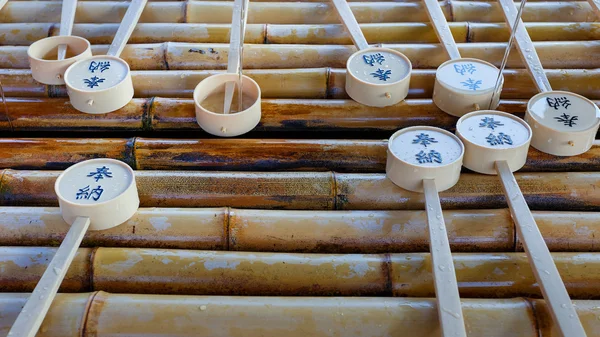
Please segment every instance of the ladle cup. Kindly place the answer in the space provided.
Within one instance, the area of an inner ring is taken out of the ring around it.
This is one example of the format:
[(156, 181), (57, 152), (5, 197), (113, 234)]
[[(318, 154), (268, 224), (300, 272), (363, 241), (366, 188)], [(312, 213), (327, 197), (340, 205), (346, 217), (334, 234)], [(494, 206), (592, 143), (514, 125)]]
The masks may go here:
[(529, 147), (532, 137), (532, 130), (526, 122), (519, 118), (507, 113), (493, 110), (482, 110), (469, 113), (459, 119), (456, 126), (456, 133), (465, 146), (465, 154), (463, 164), (466, 168), (479, 173), (499, 175), (506, 199), (516, 226), (518, 236), (522, 242), (537, 282), (548, 305), (555, 321), (565, 337), (584, 337), (585, 333), (572, 304), (566, 289), (550, 253), (512, 172), (519, 170), (526, 162)]
[(111, 159), (92, 159), (71, 166), (60, 175), (55, 183), (55, 190), (63, 218), (71, 227), (13, 325), (8, 335), (12, 337), (31, 337), (35, 336), (50, 307), (54, 298), (87, 230), (105, 230), (119, 225), (133, 216), (139, 207), (139, 199), (133, 170), (123, 162)]
[(458, 182), (463, 161), (464, 147), (461, 141), (453, 134), (441, 129), (427, 126), (417, 126), (403, 129), (393, 134), (388, 143), (386, 170), (387, 177), (395, 184), (404, 189), (425, 194), (425, 200), (434, 282), (437, 301), (438, 313), (444, 337), (466, 337), (466, 333), (453, 261), (438, 192), (445, 190), (453, 186)]
[[(37, 41), (30, 45), (27, 52), (33, 78), (38, 82), (49, 85), (60, 85), (65, 84), (64, 78), (64, 74), (68, 67), (79, 60), (86, 59), (92, 57), (91, 47), (89, 41), (83, 38), (71, 35), (77, 4), (77, 0), (62, 0), (61, 19), (59, 36), (48, 37)], [(57, 50), (57, 59), (49, 59), (48, 56), (55, 50)], [(72, 52), (74, 56), (66, 58), (67, 49)]]
[[(569, 92), (552, 90), (532, 41), (521, 20), (520, 19), (515, 32), (517, 46), (525, 65), (539, 92), (528, 101), (525, 121), (530, 125), (533, 131), (531, 146), (543, 152), (558, 156), (570, 156), (577, 155), (587, 152), (591, 147), (600, 126), (600, 111), (594, 102), (580, 95)], [(507, 22), (514, 22), (516, 18), (516, 8), (512, 0), (499, 0), (503, 12)]]
[(102, 114), (118, 110), (130, 102), (134, 94), (134, 90), (129, 65), (119, 57), (134, 29), (145, 7), (147, 0), (132, 0), (130, 5), (118, 29), (114, 39), (106, 55), (99, 55), (80, 60), (72, 64), (65, 72), (64, 77), (71, 104), (75, 108), (82, 112), (93, 114)]
[[(241, 48), (244, 36), (248, 10), (248, 0), (234, 0), (230, 39), (230, 45), (227, 72), (223, 74), (212, 75), (199, 83), (196, 87), (193, 94), (197, 122), (203, 130), (213, 135), (224, 137), (233, 137), (249, 132), (260, 122), (261, 114), (261, 90), (257, 83), (249, 77), (242, 75), (240, 84), (240, 77), (242, 64), (241, 60), (242, 52)], [(230, 113), (234, 87), (236, 83), (242, 86), (243, 91), (239, 95), (238, 100), (241, 111)], [(225, 93), (222, 99), (217, 95), (211, 103), (209, 97), (221, 92)], [(244, 97), (248, 97), (250, 102), (244, 104)]]
[(473, 58), (462, 58), (450, 30), (449, 26), (437, 0), (424, 0), (428, 15), (440, 42), (450, 59), (439, 66), (436, 72), (436, 77), (432, 99), (438, 108), (451, 115), (459, 117), (480, 107), (489, 107), (493, 109), (499, 105), (499, 94), (502, 90), (503, 78), (499, 87), (495, 90), (497, 78), (500, 70), (491, 63)]
[(350, 56), (346, 64), (346, 75), (345, 90), (352, 99), (364, 105), (376, 107), (383, 107), (396, 104), (405, 99), (408, 94), (412, 65), (409, 59), (403, 54), (392, 49), (375, 47), (370, 48), (346, 0), (331, 0), (337, 13), (350, 35), (358, 51)]

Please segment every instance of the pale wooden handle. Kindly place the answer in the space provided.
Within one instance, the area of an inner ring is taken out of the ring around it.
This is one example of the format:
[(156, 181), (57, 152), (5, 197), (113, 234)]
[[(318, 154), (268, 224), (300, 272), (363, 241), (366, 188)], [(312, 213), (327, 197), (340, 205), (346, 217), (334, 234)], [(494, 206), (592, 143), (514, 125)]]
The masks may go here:
[(552, 257), (518, 185), (506, 161), (498, 161), (495, 166), (499, 175), (504, 192), (510, 208), (513, 220), (516, 224), (517, 232), (522, 242), (538, 284), (549, 307), (555, 322), (565, 337), (584, 337), (586, 334), (571, 301), (564, 284), (553, 261)]
[(48, 266), (23, 308), (12, 327), (8, 335), (12, 337), (34, 337), (42, 323), (59, 288), (86, 232), (90, 223), (90, 219), (86, 217), (79, 217), (75, 221)]
[(424, 179), (423, 184), (429, 233), (430, 248), (432, 263), (432, 269), (438, 309), (438, 314), (443, 334), (444, 337), (466, 337), (466, 332), (454, 266), (444, 219), (437, 189), (433, 179)]
[(8, 1), (9, 0), (0, 0), (0, 11)]
[(360, 50), (368, 48), (369, 46), (361, 30), (359, 25), (352, 12), (346, 0), (331, 0), (338, 15), (338, 16), (343, 23), (351, 38), (356, 47)]
[[(228, 62), (227, 73), (237, 73), (241, 71), (240, 57), (240, 43), (243, 41), (248, 14), (249, 0), (234, 0), (232, 17), (232, 21), (230, 33), (230, 45), (228, 57)], [(223, 114), (229, 114), (235, 86), (235, 82), (227, 82), (225, 87), (224, 106)], [(242, 13), (242, 6), (246, 10)], [(238, 99), (242, 99), (240, 96)]]
[(600, 0), (588, 0), (589, 3), (592, 9), (597, 15), (599, 18), (600, 16)]
[[(63, 0), (62, 3), (61, 16), (61, 20), (59, 34), (61, 36), (68, 36), (72, 34), (72, 29), (75, 17), (76, 10), (77, 4), (77, 0)], [(62, 60), (66, 57), (67, 45), (61, 44), (58, 48), (58, 59)]]
[(442, 10), (441, 9), (437, 0), (424, 0), (427, 11), (428, 16), (432, 25), (441, 44), (445, 50), (448, 55), (450, 59), (460, 59), (461, 57), (459, 51), (452, 35), (446, 19)]
[(122, 21), (108, 50), (107, 55), (114, 56), (118, 57), (126, 45), (142, 13), (147, 2), (147, 0), (131, 0), (131, 3), (127, 11), (124, 16)]
[[(519, 21), (515, 35), (516, 44), (522, 59), (525, 63), (527, 69), (539, 92), (551, 91), (552, 89), (531, 39), (521, 19)], [(505, 20), (511, 32), (517, 16), (517, 9), (513, 1), (514, 0), (499, 0)]]

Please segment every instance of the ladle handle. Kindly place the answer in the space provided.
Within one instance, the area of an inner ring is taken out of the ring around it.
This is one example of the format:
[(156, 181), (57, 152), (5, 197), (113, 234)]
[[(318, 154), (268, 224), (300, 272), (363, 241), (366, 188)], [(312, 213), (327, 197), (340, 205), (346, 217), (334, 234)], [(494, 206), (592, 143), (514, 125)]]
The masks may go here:
[(131, 4), (130, 4), (116, 33), (112, 43), (108, 50), (107, 55), (112, 56), (118, 57), (121, 53), (126, 45), (142, 13), (147, 2), (147, 0), (131, 0)]
[(597, 15), (600, 19), (600, 0), (588, 0), (589, 3), (592, 9)]
[[(516, 45), (530, 75), (539, 92), (551, 91), (552, 89), (543, 67), (529, 35), (521, 19), (520, 18), (515, 34)], [(517, 8), (512, 0), (498, 0), (500, 4), (507, 24), (512, 32), (514, 22), (516, 19)]]
[[(69, 36), (72, 34), (72, 30), (75, 17), (76, 10), (77, 4), (77, 0), (62, 0), (61, 18), (59, 34), (61, 36)], [(58, 48), (58, 59), (62, 60), (66, 57), (67, 45), (61, 44)]]
[(439, 5), (438, 0), (423, 0), (426, 7), (428, 16), (439, 40), (451, 60), (462, 58), (455, 42), (444, 14)]
[(434, 179), (424, 179), (423, 184), (428, 224), (430, 248), (435, 290), (437, 300), (438, 314), (443, 334), (444, 337), (467, 337), (466, 333), (455, 271), (445, 224), (439, 197)]
[(29, 298), (23, 308), (12, 327), (8, 335), (12, 337), (34, 337), (41, 325), (60, 286), (86, 232), (90, 223), (90, 219), (86, 217), (78, 217), (74, 222), (67, 234)]
[[(248, 14), (249, 0), (234, 0), (233, 6), (232, 21), (230, 33), (230, 45), (228, 57), (228, 62), (227, 73), (237, 73), (241, 71), (242, 65), (240, 61), (240, 45), (244, 38), (246, 25)], [(228, 114), (230, 112), (235, 86), (235, 82), (227, 82), (225, 87), (224, 104), (224, 114)], [(246, 10), (242, 13), (242, 6)], [(241, 100), (242, 96), (237, 98)]]
[(356, 47), (360, 50), (364, 49), (369, 48), (367, 41), (362, 32), (359, 25), (346, 0), (331, 0), (338, 15), (350, 35), (353, 42)]
[(512, 218), (516, 225), (517, 232), (522, 242), (537, 281), (555, 322), (565, 337), (584, 337), (586, 334), (575, 310), (559, 273), (555, 265), (552, 257), (518, 185), (506, 161), (498, 161), (495, 166), (511, 211)]

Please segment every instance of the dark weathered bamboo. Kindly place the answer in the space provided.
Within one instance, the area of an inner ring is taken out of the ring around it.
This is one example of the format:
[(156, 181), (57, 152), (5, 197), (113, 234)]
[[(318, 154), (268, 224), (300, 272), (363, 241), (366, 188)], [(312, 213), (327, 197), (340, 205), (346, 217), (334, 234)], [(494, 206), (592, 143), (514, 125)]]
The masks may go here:
[[(429, 250), (425, 214), (421, 211), (303, 211), (251, 210), (220, 208), (214, 209), (142, 208), (132, 219), (117, 227), (103, 231), (88, 231), (81, 245), (88, 247), (128, 247), (280, 252), (343, 253), (425, 252)], [(520, 243), (515, 247), (515, 228), (507, 209), (490, 210), (449, 210), (444, 213), (453, 252), (485, 252), (522, 250)], [(0, 207), (0, 246), (57, 246), (63, 239), (69, 228), (62, 218), (58, 208), (23, 207)], [(599, 213), (589, 212), (534, 212), (534, 217), (551, 251), (584, 252), (600, 251), (600, 238), (595, 238), (600, 226)]]
[[(147, 99), (134, 99), (122, 109), (101, 116), (84, 114), (72, 108), (66, 98), (8, 98), (8, 104), (10, 123), (5, 120), (0, 120), (0, 131), (11, 131), (11, 124), (15, 131), (49, 131), (53, 132), (72, 131), (142, 131), (146, 130), (159, 131), (183, 131), (198, 132), (198, 137), (206, 136), (196, 122), (193, 100), (189, 99), (179, 99), (154, 97)], [(259, 125), (255, 128), (255, 132), (308, 132), (353, 131), (379, 131), (388, 134), (401, 128), (418, 125), (429, 125), (449, 129), (455, 128), (457, 119), (439, 110), (430, 99), (410, 99), (391, 107), (381, 108), (368, 107), (350, 100), (332, 100), (264, 99), (261, 104), (262, 116)], [(528, 100), (502, 100), (498, 109), (522, 116)]]
[[(246, 27), (245, 42), (249, 44), (334, 44), (351, 45), (352, 41), (341, 24), (288, 25), (284, 24), (251, 24)], [(140, 23), (136, 27), (128, 42), (132, 44), (141, 44), (171, 42), (204, 43), (228, 43), (230, 24), (198, 24)], [(399, 23), (368, 23), (359, 25), (369, 43), (438, 43), (438, 38), (428, 22), (401, 22)], [(597, 23), (529, 22), (525, 24), (532, 41), (584, 41), (600, 39)], [(504, 23), (450, 22), (449, 26), (456, 43), (477, 42), (507, 42), (509, 35), (509, 29)], [(0, 26), (0, 45), (12, 45), (27, 46), (41, 38), (59, 34), (59, 25), (54, 23), (8, 23)], [(87, 39), (93, 44), (110, 44), (118, 26), (115, 22), (111, 24), (76, 24), (73, 28), (73, 34)]]
[[(132, 70), (192, 70), (203, 69), (207, 70), (226, 69), (228, 49), (228, 44), (218, 43), (189, 43), (167, 42), (129, 45), (125, 48), (121, 57), (128, 62)], [(343, 68), (348, 57), (357, 50), (353, 46), (343, 45), (252, 44), (245, 46), (244, 69), (275, 69), (320, 68), (326, 67)], [(600, 41), (547, 41), (534, 43), (544, 67), (548, 69), (594, 69), (600, 67), (600, 61), (586, 56), (600, 52)], [(384, 46), (400, 51), (412, 60), (414, 69), (434, 69), (447, 60), (441, 45), (437, 43), (421, 44), (386, 44)], [(464, 57), (475, 57), (499, 65), (504, 54), (505, 43), (487, 42), (483, 43), (459, 43), (459, 49)], [(24, 69), (29, 68), (27, 57), (27, 46), (0, 46), (0, 64), (1, 68)], [(511, 53), (508, 63), (508, 68), (524, 68), (522, 61), (516, 53)], [(94, 54), (106, 53), (108, 45), (95, 45), (91, 48)]]
[[(133, 217), (123, 224), (107, 230), (97, 231), (88, 231), (82, 243), (83, 247), (113, 247), (160, 248), (194, 249), (213, 250), (227, 250), (228, 244), (228, 232), (229, 210), (224, 208), (184, 209), (172, 208), (142, 208)], [(63, 240), (70, 227), (65, 223), (58, 208), (24, 207), (0, 207), (0, 246), (58, 246)]]
[[(423, 195), (401, 189), (388, 180), (384, 174), (347, 174), (328, 172), (256, 172), (136, 171), (136, 178), (142, 207), (218, 207), (225, 206), (246, 208), (326, 210), (330, 209), (423, 210)], [(537, 173), (517, 173), (516, 177), (531, 209), (535, 210), (600, 211), (600, 173), (595, 172), (585, 173), (564, 172), (558, 173)], [(4, 206), (57, 206), (53, 185), (59, 171), (26, 171), (4, 170), (0, 190), (0, 204)], [(498, 177), (476, 174), (462, 174), (459, 183), (452, 188), (439, 194), (445, 209), (501, 208), (506, 207)]]
[[(534, 210), (600, 210), (600, 173), (519, 173), (515, 174), (518, 183), (530, 208)], [(422, 194), (406, 191), (395, 185), (382, 174), (343, 174), (339, 173), (335, 175), (336, 187), (336, 209), (422, 209), (424, 198)], [(444, 209), (479, 208), (495, 208), (504, 207), (505, 201), (500, 185), (498, 177), (475, 174), (462, 174), (459, 181), (453, 188), (440, 193), (440, 198)]]
[[(214, 170), (237, 171), (324, 171), (374, 173), (384, 173), (387, 153), (387, 140), (332, 140), (260, 139), (167, 139), (134, 137), (117, 139), (111, 138), (86, 138), (82, 139), (62, 138), (0, 138), (0, 168), (23, 169), (46, 169), (53, 170), (64, 169), (83, 160), (106, 157), (121, 160), (138, 170)], [(581, 155), (568, 157), (556, 157), (530, 148), (527, 163), (521, 171), (600, 171), (600, 141), (596, 141), (589, 151)]]
[[(140, 19), (140, 22), (175, 23), (231, 23), (232, 2), (216, 1), (181, 1), (179, 2), (149, 2)], [(300, 24), (339, 23), (339, 20), (330, 4), (326, 2), (312, 3), (291, 2), (284, 6), (271, 2), (258, 2), (249, 7), (248, 23)], [(424, 7), (421, 2), (356, 2), (350, 4), (359, 23), (396, 22), (427, 22), (428, 20)], [(572, 22), (595, 21), (595, 15), (586, 1), (560, 2), (533, 2), (527, 5), (523, 15), (524, 21), (543, 22)], [(60, 1), (10, 1), (0, 13), (0, 22), (14, 23), (23, 22), (60, 22)], [(479, 2), (457, 1), (447, 5), (442, 4), (447, 20), (454, 21), (503, 22), (503, 16), (497, 3), (486, 1)], [(81, 2), (77, 8), (76, 22), (87, 23), (119, 23), (127, 8), (127, 3), (109, 1), (93, 2)]]
[[(70, 267), (68, 276), (75, 291), (99, 290), (122, 293), (273, 296), (379, 296), (428, 297), (435, 295), (429, 253), (391, 254), (316, 254), (237, 252), (124, 248), (97, 248), (92, 255), (90, 249), (79, 249), (80, 262)], [(542, 297), (526, 255), (522, 253), (455, 253), (453, 256), (461, 297), (509, 298), (519, 296)], [(35, 247), (7, 247), (0, 250), (2, 265), (8, 272), (0, 274), (0, 292), (31, 291), (55, 249)], [(597, 281), (600, 276), (600, 253), (551, 253), (572, 299), (598, 298)]]

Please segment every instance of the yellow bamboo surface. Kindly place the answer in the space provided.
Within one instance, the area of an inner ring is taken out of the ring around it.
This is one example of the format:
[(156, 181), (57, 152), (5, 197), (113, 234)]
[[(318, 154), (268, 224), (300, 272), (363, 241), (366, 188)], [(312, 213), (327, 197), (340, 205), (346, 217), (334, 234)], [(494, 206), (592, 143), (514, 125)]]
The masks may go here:
[[(139, 248), (100, 248), (94, 250), (81, 248), (63, 283), (61, 291), (66, 292), (99, 290), (122, 293), (218, 295), (281, 296), (377, 296), (430, 297), (435, 295), (429, 253), (359, 254), (319, 254), (178, 250)], [(529, 296), (540, 298), (541, 294), (526, 255), (522, 253), (454, 253), (453, 258), (461, 297), (506, 298), (518, 296)], [(56, 248), (42, 247), (2, 247), (0, 265), (4, 271), (0, 276), (0, 292), (31, 292)], [(596, 299), (600, 297), (597, 290), (597, 281), (600, 276), (600, 253), (551, 253), (572, 299)]]
[[(174, 23), (231, 23), (232, 1), (167, 1), (165, 2), (150, 2), (146, 7), (139, 22)], [(287, 2), (283, 3), (271, 2), (258, 2), (250, 4), (248, 23), (296, 24), (340, 23), (330, 3), (325, 2)], [(404, 22), (424, 22), (428, 21), (424, 5), (420, 2), (391, 2), (354, 2), (350, 5), (359, 23)], [(562, 2), (529, 2), (523, 14), (524, 21), (577, 22), (596, 21), (596, 16), (586, 1), (578, 1)], [(12, 23), (25, 22), (60, 22), (60, 1), (10, 1), (0, 13), (0, 22)], [(454, 1), (442, 7), (447, 20), (454, 21), (504, 22), (502, 13), (498, 3), (483, 1)], [(101, 1), (96, 2), (86, 1), (78, 4), (75, 21), (81, 23), (119, 23), (127, 8), (127, 2)]]
[[(353, 43), (341, 24), (307, 24), (303, 25), (285, 24), (251, 24), (246, 27), (245, 44), (342, 44), (349, 45)], [(140, 44), (170, 42), (215, 43), (228, 43), (230, 24), (183, 23), (175, 25), (168, 23), (142, 23), (137, 25), (128, 42), (130, 44)], [(369, 43), (438, 43), (438, 39), (430, 23), (424, 22), (394, 22), (390, 23), (368, 23), (359, 25)], [(529, 22), (525, 25), (533, 41), (575, 41), (598, 40), (600, 34), (598, 28), (600, 23), (584, 22)], [(456, 43), (507, 42), (509, 35), (509, 28), (503, 23), (459, 22), (450, 22), (449, 26)], [(43, 37), (59, 35), (59, 23), (8, 23), (0, 26), (0, 45), (14, 45), (27, 46)], [(110, 44), (118, 26), (117, 22), (105, 24), (74, 24), (73, 34), (87, 39), (93, 44)]]
[[(89, 231), (83, 241), (83, 247), (128, 247), (281, 252), (338, 253), (426, 252), (429, 248), (425, 213), (420, 211), (292, 211), (216, 208), (141, 208), (134, 217), (118, 227), (103, 231)], [(444, 212), (451, 247), (454, 252), (468, 252), (521, 251), (522, 247), (515, 235), (515, 227), (507, 209), (491, 209), (487, 210), (457, 210)], [(70, 227), (62, 220), (59, 208), (23, 207), (0, 207), (0, 246), (58, 246)], [(551, 251), (589, 252), (600, 251), (600, 240), (595, 235), (600, 225), (600, 213), (590, 212), (534, 212), (534, 217)]]
[[(308, 68), (306, 69), (254, 69), (243, 72), (255, 80), (261, 87), (263, 98), (338, 99), (348, 99), (345, 89), (345, 69)], [(132, 78), (136, 97), (171, 97), (175, 98), (192, 97), (193, 90), (200, 81), (214, 74), (226, 72), (223, 70), (186, 70), (174, 71), (132, 71)], [(65, 86), (49, 86), (38, 83), (31, 76), (30, 70), (0, 70), (0, 77), (6, 94), (16, 97), (68, 97)], [(554, 69), (546, 72), (554, 89), (571, 91), (592, 99), (600, 99), (600, 84), (596, 80), (600, 73), (598, 69), (589, 70), (583, 69)], [(525, 70), (505, 70), (505, 85), (501, 97), (506, 99), (517, 98), (530, 98), (537, 93), (532, 81)], [(408, 98), (431, 98), (435, 81), (435, 70), (413, 70)], [(401, 101), (398, 105), (406, 104)]]
[[(163, 43), (141, 44), (128, 45), (121, 56), (133, 70), (169, 70), (226, 69), (229, 44), (222, 43), (190, 43), (167, 42)], [(244, 49), (244, 69), (283, 69), (332, 67), (333, 68), (345, 68), (346, 59), (356, 51), (355, 46), (343, 45), (248, 44)], [(549, 70), (553, 68), (562, 69), (590, 69), (600, 67), (600, 61), (587, 56), (600, 52), (600, 41), (544, 41), (534, 43), (543, 65)], [(384, 46), (401, 52), (411, 59), (414, 69), (434, 69), (447, 60), (442, 47), (438, 44), (384, 44)], [(506, 43), (484, 42), (482, 43), (465, 43), (457, 45), (463, 57), (475, 57), (500, 66)], [(28, 69), (27, 46), (0, 46), (0, 64), (1, 68), (20, 69)], [(521, 68), (525, 67), (516, 51), (510, 55), (508, 63), (509, 68)], [(91, 48), (94, 54), (106, 54), (108, 45), (95, 45)]]
[[(349, 174), (329, 172), (222, 172), (200, 171), (136, 171), (136, 178), (141, 207), (214, 207), (227, 206), (245, 208), (311, 210), (423, 210), (424, 198), (422, 194), (405, 190), (395, 185), (382, 174)], [(572, 172), (542, 173), (516, 173), (516, 178), (531, 209), (538, 210), (600, 211), (600, 172)], [(6, 169), (1, 172), (0, 206), (56, 206), (57, 202), (53, 187), (59, 171), (21, 171)], [(457, 184), (449, 190), (439, 193), (444, 209), (479, 208), (505, 208), (505, 202), (498, 177), (464, 173)]]

